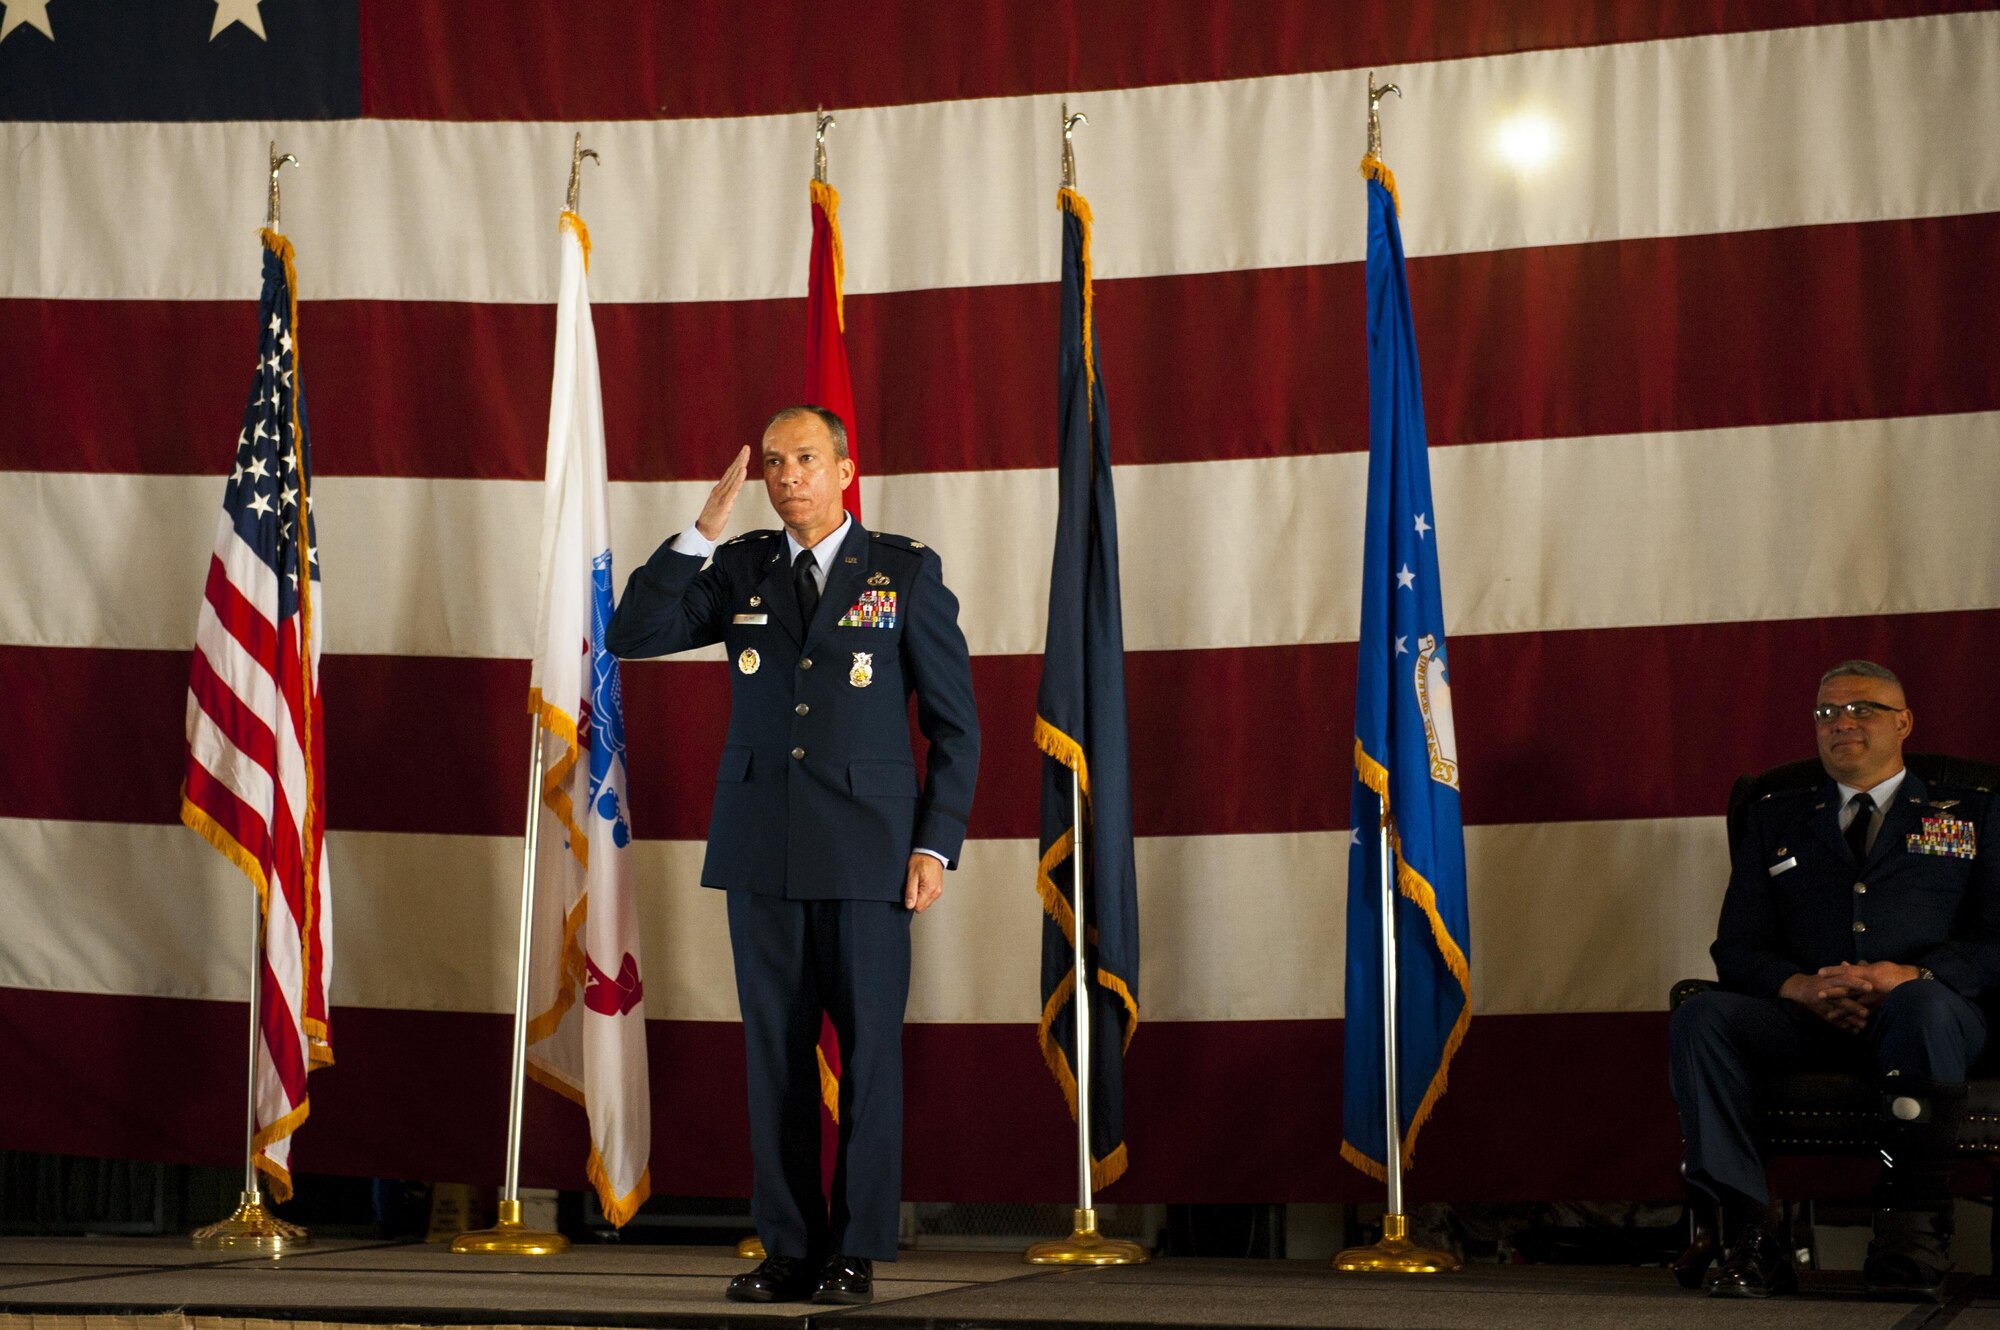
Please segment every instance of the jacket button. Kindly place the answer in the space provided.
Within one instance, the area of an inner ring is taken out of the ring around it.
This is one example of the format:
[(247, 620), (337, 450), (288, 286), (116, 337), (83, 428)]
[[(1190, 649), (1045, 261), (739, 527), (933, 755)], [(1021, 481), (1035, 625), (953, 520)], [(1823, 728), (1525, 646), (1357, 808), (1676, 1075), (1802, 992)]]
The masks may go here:
[(802, 760), (805, 755), (805, 750), (801, 747), (795, 747), (791, 752), (791, 757), (796, 760)]
[(1861, 882), (1857, 882), (1853, 889), (1856, 894), (1866, 894), (1867, 890), (1867, 885)]
[(810, 706), (802, 701), (794, 707), (795, 713), (800, 716), (806, 716), (810, 711)]
[(813, 662), (810, 658), (801, 659), (800, 668), (804, 669), (808, 669), (812, 668)]
[[(1866, 931), (1866, 924), (1860, 921), (1855, 921), (1852, 926), (1852, 932), (1861, 933)], [(798, 755), (797, 750), (795, 750), (795, 755)]]

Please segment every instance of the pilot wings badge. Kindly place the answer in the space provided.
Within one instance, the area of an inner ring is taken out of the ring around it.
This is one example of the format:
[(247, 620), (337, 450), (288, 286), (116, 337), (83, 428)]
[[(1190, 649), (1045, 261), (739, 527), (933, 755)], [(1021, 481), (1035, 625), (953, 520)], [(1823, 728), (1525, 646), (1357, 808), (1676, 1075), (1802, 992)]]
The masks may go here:
[(873, 682), (872, 652), (852, 652), (853, 660), (848, 680), (853, 687), (862, 688), (869, 686)]
[(1459, 765), (1457, 759), (1455, 728), (1446, 662), (1440, 654), (1437, 637), (1427, 634), (1420, 638), (1414, 681), (1427, 739), (1431, 778), (1455, 790), (1459, 790)]

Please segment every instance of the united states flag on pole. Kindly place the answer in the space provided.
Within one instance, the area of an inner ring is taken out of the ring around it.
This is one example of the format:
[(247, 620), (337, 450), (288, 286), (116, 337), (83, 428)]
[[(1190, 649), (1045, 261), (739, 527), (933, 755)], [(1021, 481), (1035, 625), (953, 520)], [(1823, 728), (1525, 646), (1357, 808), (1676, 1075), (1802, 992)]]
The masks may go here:
[[(650, 1101), (638, 919), (633, 894), (621, 676), (617, 660), (601, 644), (612, 609), (612, 564), (602, 402), (587, 279), (590, 235), (580, 216), (565, 210), (561, 230), (561, 274), (541, 532), (539, 616), (528, 710), (540, 718), (540, 826), (530, 974), (529, 1075), (586, 1107), (591, 1130), (587, 1170), (607, 1219), (622, 1226), (650, 1196)], [(571, 1013), (580, 994), (584, 1010)]]
[(310, 495), (311, 463), (303, 384), (298, 371), (296, 285), (291, 242), (265, 230), (258, 362), (220, 515), (198, 621), (186, 716), (187, 754), (180, 816), (256, 884), (261, 907), (262, 945), (257, 974), (260, 1045), (254, 1090), (254, 1156), (279, 1201), (291, 1194), (290, 1137), (308, 1114), (307, 1071), (332, 1062), (326, 993), (332, 935), (323, 840), (323, 744), (318, 672), (321, 639), (319, 576)]

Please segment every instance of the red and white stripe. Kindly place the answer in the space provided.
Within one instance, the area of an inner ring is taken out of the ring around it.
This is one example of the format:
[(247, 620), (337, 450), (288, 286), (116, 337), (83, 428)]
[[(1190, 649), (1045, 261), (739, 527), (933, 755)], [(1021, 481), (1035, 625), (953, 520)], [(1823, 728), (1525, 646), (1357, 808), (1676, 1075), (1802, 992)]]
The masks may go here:
[[(1032, 711), (1051, 532), (1058, 101), (1091, 115), (1077, 148), (1096, 216), (1097, 306), (1118, 461), (1149, 1029), (1129, 1060), (1130, 1199), (1319, 1199), (1373, 1194), (1336, 1164), (1343, 840), (1366, 429), (1358, 159), (1367, 68), (1403, 85), (1384, 125), (1402, 196), (1429, 420), (1465, 785), (1479, 1016), (1409, 1183), (1418, 1198), (1672, 1194), (1677, 1141), (1663, 1076), (1665, 983), (1703, 972), (1725, 867), (1720, 817), (1731, 777), (1810, 751), (1804, 712), (1818, 669), (1849, 654), (1893, 664), (1911, 685), (1922, 748), (2000, 753), (2000, 722), (1968, 664), (2000, 654), (2000, 351), (2000, 160), (1969, 126), (2000, 122), (2000, 18), (1985, 5), (1887, 0), (1608, 9), (1589, 0), (1388, 7), (1113, 0), (1036, 14), (1002, 3), (763, 7), (755, 24), (720, 0), (683, 6), (670, 34), (611, 6), (559, 21), (517, 0), (400, 6), (364, 5), (365, 121), (280, 127), (309, 169), (286, 183), (290, 228), (314, 247), (314, 420), (326, 561), (345, 609), (327, 641), (331, 779), (402, 796), (334, 804), (328, 849), (343, 883), (343, 1076), (318, 1087), (311, 1168), (489, 1178), (506, 1106), (464, 1087), (504, 1085), (519, 782), (517, 710), (533, 636), (534, 549), (556, 274), (546, 230), (578, 119), (607, 168), (588, 179), (616, 564), (627, 569), (694, 514), (713, 475), (796, 388), (808, 266), (798, 198), (816, 102), (838, 111), (847, 348), (867, 443), (869, 522), (936, 544), (963, 605), (988, 747), (963, 870), (918, 927), (907, 1064), (909, 1195), (1034, 1200), (1068, 1194), (1071, 1134), (1035, 1050)], [(213, 946), (230, 887), (172, 822), (188, 596), (206, 556), (215, 424), (241, 405), (235, 338), (256, 274), (223, 236), (253, 228), (266, 126), (0, 125), (37, 219), (0, 218), (0, 689), (25, 700), (0, 778), (0, 1050), (54, 1095), (0, 1099), (0, 1137), (25, 1145), (228, 1159), (226, 1097), (158, 1103), (159, 1046), (233, 1065), (236, 957)], [(693, 886), (727, 699), (721, 666), (700, 656), (625, 671), (660, 1190), (741, 1195), (749, 1174), (721, 901)], [(1549, 173), (1527, 181), (1483, 153), (1493, 118), (1535, 103), (1567, 134)], [(531, 1117), (525, 1177), (571, 1185), (584, 1142), (557, 1116)], [(146, 196), (151, 226), (128, 237), (102, 199)], [(87, 1056), (45, 1038), (53, 1020), (115, 1055)], [(101, 391), (102, 347), (119, 346), (122, 391)]]
[[(195, 650), (186, 706), (186, 763), (182, 818), (236, 865), (257, 888), (259, 944), (256, 956), (258, 1042), (253, 1089), (253, 1157), (280, 1201), (291, 1193), (290, 1137), (310, 1112), (306, 1081), (309, 1070), (330, 1063), (325, 980), (331, 969), (332, 928), (325, 892), (327, 869), (322, 816), (316, 807), (324, 741), (318, 706), (319, 619), (312, 615), (311, 669), (302, 669), (300, 636), (308, 615), (279, 616), (278, 585), (270, 565), (243, 542), (226, 510), (220, 518), (195, 632)], [(221, 949), (232, 931), (218, 926), (212, 943)], [(301, 737), (309, 731), (314, 739), (310, 756)]]

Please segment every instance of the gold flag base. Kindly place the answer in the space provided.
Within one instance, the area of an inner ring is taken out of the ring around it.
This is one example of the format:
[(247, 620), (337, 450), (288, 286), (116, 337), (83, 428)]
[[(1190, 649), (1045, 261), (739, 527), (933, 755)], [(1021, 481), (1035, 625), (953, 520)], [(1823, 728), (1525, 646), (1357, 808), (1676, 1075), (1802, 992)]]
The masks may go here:
[(768, 1255), (760, 1236), (754, 1234), (741, 1240), (736, 1246), (736, 1254), (740, 1259), (763, 1261)]
[(1408, 1240), (1407, 1215), (1390, 1213), (1383, 1216), (1382, 1239), (1376, 1244), (1342, 1250), (1333, 1258), (1332, 1266), (1339, 1271), (1420, 1274), (1449, 1272), (1460, 1268), (1460, 1260), (1450, 1253), (1421, 1247)]
[(307, 1229), (278, 1218), (267, 1210), (258, 1191), (241, 1192), (238, 1209), (228, 1217), (216, 1223), (197, 1229), (191, 1236), (192, 1247), (203, 1250), (237, 1250), (261, 1252), (279, 1256), (292, 1249), (310, 1244), (311, 1238)]
[(1140, 1244), (1128, 1240), (1104, 1237), (1097, 1231), (1095, 1208), (1074, 1210), (1074, 1230), (1069, 1238), (1035, 1243), (1024, 1254), (1025, 1262), (1035, 1264), (1105, 1266), (1141, 1264), (1150, 1260), (1150, 1253)]
[(454, 1253), (525, 1256), (557, 1255), (569, 1249), (569, 1240), (560, 1234), (529, 1229), (522, 1224), (522, 1203), (517, 1199), (500, 1201), (498, 1222), (493, 1228), (463, 1233), (453, 1240), (451, 1249)]

